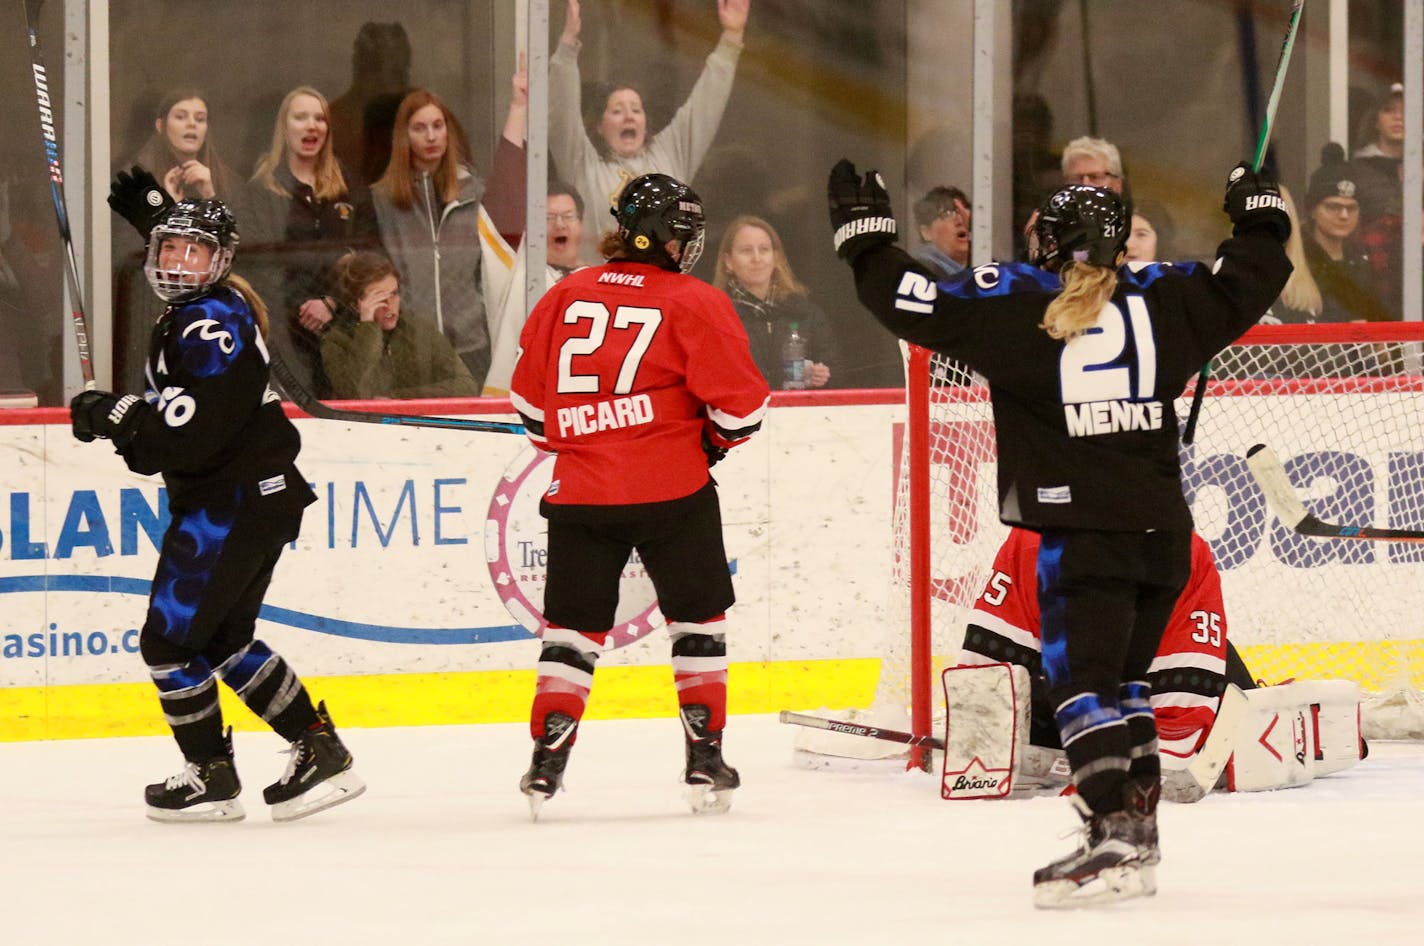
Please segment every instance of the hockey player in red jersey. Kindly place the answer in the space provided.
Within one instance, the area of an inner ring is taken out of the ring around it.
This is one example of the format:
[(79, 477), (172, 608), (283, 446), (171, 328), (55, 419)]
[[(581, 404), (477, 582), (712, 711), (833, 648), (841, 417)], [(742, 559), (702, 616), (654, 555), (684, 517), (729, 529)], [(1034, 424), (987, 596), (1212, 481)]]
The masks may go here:
[(591, 686), (597, 658), (614, 623), (620, 573), (636, 549), (652, 582), (671, 637), (672, 663), (686, 740), (685, 780), (694, 811), (725, 811), (740, 777), (720, 755), (726, 712), (727, 658), (724, 614), (735, 599), (724, 549), (718, 496), (708, 468), (759, 429), (770, 397), (767, 384), (751, 357), (746, 334), (726, 295), (687, 274), (703, 246), (705, 221), (700, 200), (690, 188), (665, 174), (648, 174), (628, 182), (612, 210), (618, 229), (605, 235), (601, 250), (608, 263), (574, 272), (551, 288), (534, 309), (521, 335), (521, 353), (513, 374), (511, 400), (535, 445), (557, 454), (552, 481), (540, 505), (549, 526), (544, 630), (531, 717), (534, 757), (520, 784), (534, 814), (559, 788)]

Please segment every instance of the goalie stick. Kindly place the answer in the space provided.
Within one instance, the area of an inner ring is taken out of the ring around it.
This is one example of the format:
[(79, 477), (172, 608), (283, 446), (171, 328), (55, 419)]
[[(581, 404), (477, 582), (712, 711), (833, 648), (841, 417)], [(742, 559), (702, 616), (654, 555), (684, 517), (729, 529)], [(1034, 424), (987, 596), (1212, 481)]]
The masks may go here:
[(933, 736), (918, 736), (911, 733), (868, 726), (802, 714), (790, 711), (781, 711), (779, 715), (780, 722), (795, 725), (900, 743), (913, 747), (920, 747), (941, 750), (945, 749), (943, 741)]
[(446, 418), (423, 415), (406, 415), (335, 408), (323, 403), (304, 388), (281, 359), (273, 352), (269, 357), (269, 366), (272, 374), (285, 395), (299, 408), (314, 418), (326, 420), (487, 432), (518, 434), (524, 433), (525, 427), (519, 422), (485, 420), (465, 417)]
[(1299, 534), (1314, 537), (1373, 541), (1424, 542), (1424, 531), (1344, 525), (1324, 522), (1309, 512), (1291, 484), (1282, 464), (1272, 449), (1264, 444), (1255, 444), (1247, 451), (1246, 462), (1253, 476), (1265, 495), (1269, 506), (1283, 524)]
[(73, 305), (71, 313), (77, 355), (85, 390), (95, 390), (96, 382), (90, 350), (88, 324), (63, 189), (63, 176), (55, 108), (51, 97), (38, 34), (38, 22), (43, 0), (24, 0), (25, 13), (42, 144), (46, 158), (51, 195), (60, 239), (65, 251), (67, 277)]
[[(1274, 79), (1252, 163), (1252, 171), (1260, 172), (1269, 141), (1271, 129), (1282, 92), (1284, 80), (1298, 30), (1305, 0), (1294, 0), (1288, 27), (1281, 48)], [(1200, 370), (1182, 437), (1182, 443), (1189, 446), (1194, 442), (1195, 433), (1212, 365), (1209, 360)]]

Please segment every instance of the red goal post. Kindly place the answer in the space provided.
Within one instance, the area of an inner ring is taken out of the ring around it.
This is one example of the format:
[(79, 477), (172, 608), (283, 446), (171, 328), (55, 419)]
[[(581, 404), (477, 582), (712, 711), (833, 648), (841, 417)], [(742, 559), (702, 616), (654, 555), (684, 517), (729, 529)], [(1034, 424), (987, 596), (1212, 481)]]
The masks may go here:
[[(1366, 733), (1381, 737), (1424, 737), (1424, 545), (1308, 538), (1294, 534), (1270, 513), (1244, 462), (1247, 449), (1257, 442), (1272, 445), (1311, 512), (1330, 522), (1424, 530), (1424, 323), (1257, 326), (1215, 360), (1194, 445), (1182, 448), (1183, 481), (1199, 531), (1211, 546), (1222, 576), (1229, 634), (1254, 674), (1270, 683), (1293, 678), (1342, 677), (1358, 681), (1366, 693)], [(876, 708), (903, 706), (915, 735), (930, 735), (939, 710), (938, 671), (955, 663), (967, 614), (982, 590), (1005, 529), (998, 521), (994, 432), (988, 389), (961, 367), (912, 345), (907, 363), (907, 421), (897, 449), (891, 608), (892, 641), (883, 658)], [(1179, 423), (1184, 421), (1196, 381), (1176, 403)]]

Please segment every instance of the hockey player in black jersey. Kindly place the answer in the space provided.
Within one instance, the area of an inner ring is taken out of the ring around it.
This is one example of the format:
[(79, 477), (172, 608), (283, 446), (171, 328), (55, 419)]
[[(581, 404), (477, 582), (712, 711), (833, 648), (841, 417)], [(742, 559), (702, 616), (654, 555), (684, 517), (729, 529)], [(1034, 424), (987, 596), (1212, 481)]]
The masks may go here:
[(895, 221), (887, 193), (876, 171), (862, 176), (844, 159), (831, 171), (828, 193), (836, 251), (853, 266), (859, 299), (887, 328), (903, 339), (966, 362), (988, 380), (996, 426), (1000, 519), (1041, 534), (1038, 566), (1043, 662), (1055, 719), (1071, 767), (1085, 829), (1081, 848), (1034, 873), (1034, 900), (1039, 907), (1065, 907), (1153, 894), (1159, 853), (1155, 812), (1160, 790), (1160, 772), (1147, 672), (1171, 610), (1189, 574), (1192, 516), (1181, 489), (1175, 400), (1205, 362), (1249, 328), (1271, 306), (1292, 270), (1282, 247), (1291, 225), (1274, 182), (1242, 163), (1229, 176), (1223, 207), (1235, 226), (1213, 263), (1123, 265), (1129, 221), (1118, 196), (1100, 188), (1070, 184), (1047, 198), (1030, 239), (1030, 263), (990, 263), (942, 282), (895, 244)]
[(70, 402), (73, 434), (81, 441), (108, 438), (133, 472), (164, 475), (171, 521), (163, 540), (140, 641), (141, 654), (158, 689), (162, 710), (186, 761), (183, 772), (146, 788), (147, 815), (158, 821), (229, 821), (244, 818), (230, 732), (223, 730), (216, 682), (225, 682), (248, 707), (291, 744), (291, 758), (282, 777), (263, 791), (275, 821), (293, 820), (356, 797), (365, 789), (323, 705), (314, 706), (303, 684), (286, 661), (254, 636), (256, 619), (279, 556), (298, 535), (303, 509), (316, 498), (294, 463), (301, 441), (269, 384), (265, 306), (244, 280), (228, 272), (238, 240), (234, 218), (221, 201), (199, 200), (172, 204), (148, 172), (137, 169), (116, 179), (109, 202), (148, 239), (146, 279), (168, 306), (152, 330), (145, 397), (85, 391)]

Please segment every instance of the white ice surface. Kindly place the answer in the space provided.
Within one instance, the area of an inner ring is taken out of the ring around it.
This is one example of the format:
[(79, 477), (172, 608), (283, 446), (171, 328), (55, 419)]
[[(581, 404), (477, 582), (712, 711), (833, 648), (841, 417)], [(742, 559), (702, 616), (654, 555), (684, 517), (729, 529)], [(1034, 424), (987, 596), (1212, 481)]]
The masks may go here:
[(516, 783), (528, 761), (528, 730), (522, 725), (343, 731), (370, 790), (349, 804), (293, 824), (273, 824), (260, 791), (284, 769), (276, 735), (237, 734), (237, 755), (249, 820), (237, 824), (165, 825), (143, 818), (141, 786), (178, 771), (178, 754), (168, 737), (4, 744), (0, 754), (0, 944), (175, 944), (509, 944), (547, 946), (750, 944), (1223, 944), (1417, 944), (1424, 933), (1424, 745), (1376, 744), (1369, 759), (1350, 772), (1282, 793), (1210, 797), (1196, 806), (1163, 806), (1158, 897), (1070, 914), (1034, 911), (1028, 881), (1034, 868), (1068, 850), (1074, 819), (1063, 800), (941, 802), (936, 779), (918, 774), (813, 772), (792, 765), (792, 730), (769, 717), (733, 717), (726, 752), (745, 779), (730, 815), (693, 817), (680, 797), (681, 735), (676, 719), (585, 722), (561, 792), (532, 824)]

